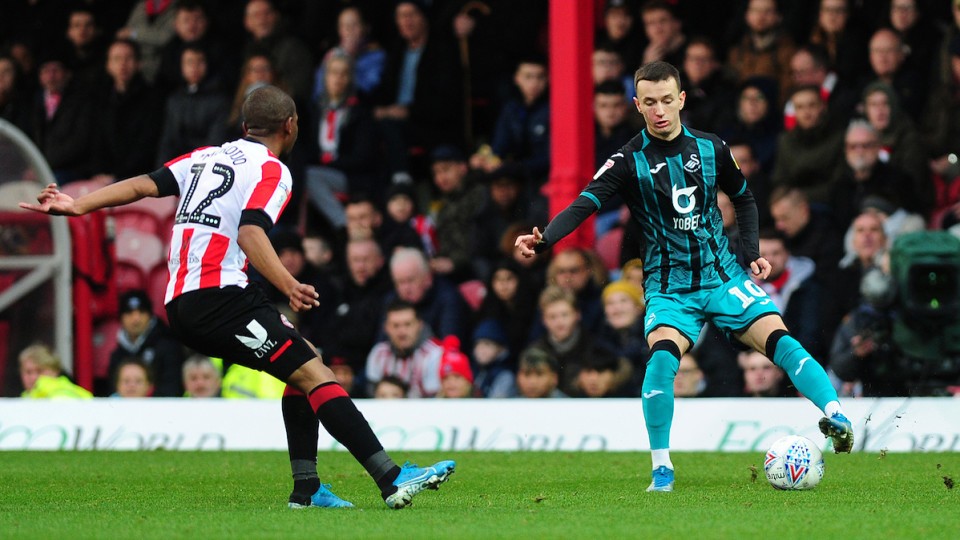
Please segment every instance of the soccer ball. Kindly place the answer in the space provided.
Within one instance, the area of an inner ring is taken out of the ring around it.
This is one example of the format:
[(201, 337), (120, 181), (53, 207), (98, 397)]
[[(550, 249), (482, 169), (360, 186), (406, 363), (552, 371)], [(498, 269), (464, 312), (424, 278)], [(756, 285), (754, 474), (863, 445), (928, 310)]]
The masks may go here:
[(816, 487), (822, 479), (824, 472), (824, 462), (821, 450), (810, 440), (802, 436), (790, 435), (781, 438), (774, 442), (766, 454), (764, 462), (764, 470), (768, 480), (774, 488), (782, 490), (808, 490)]

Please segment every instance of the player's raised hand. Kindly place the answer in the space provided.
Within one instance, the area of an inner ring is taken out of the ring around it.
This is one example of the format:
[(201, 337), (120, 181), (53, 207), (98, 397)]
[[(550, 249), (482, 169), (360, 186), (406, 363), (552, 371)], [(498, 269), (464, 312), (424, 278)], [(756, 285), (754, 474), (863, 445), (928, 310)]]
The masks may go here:
[(761, 279), (766, 279), (769, 275), (772, 268), (769, 262), (765, 258), (761, 257), (750, 263), (750, 265), (753, 276), (758, 277)]
[(289, 306), (296, 312), (306, 311), (320, 305), (317, 299), (319, 296), (315, 289), (312, 285), (302, 283), (298, 283), (291, 291), (289, 297)]
[(74, 206), (74, 199), (68, 195), (59, 191), (58, 187), (54, 182), (46, 186), (37, 197), (38, 204), (19, 202), (19, 207), (21, 208), (51, 215), (55, 215), (74, 216), (79, 215)]
[(520, 252), (524, 257), (529, 258), (535, 255), (535, 246), (542, 241), (542, 235), (536, 226), (532, 229), (532, 234), (519, 236), (514, 245), (519, 248)]

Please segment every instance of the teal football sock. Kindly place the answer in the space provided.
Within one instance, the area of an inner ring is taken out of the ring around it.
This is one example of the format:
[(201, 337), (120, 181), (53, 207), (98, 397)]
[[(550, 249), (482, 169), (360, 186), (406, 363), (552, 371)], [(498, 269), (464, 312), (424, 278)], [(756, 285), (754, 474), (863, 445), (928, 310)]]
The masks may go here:
[[(784, 331), (774, 332), (768, 340), (767, 347), (768, 356), (775, 364), (784, 370), (799, 392), (815, 404), (820, 410), (825, 410), (827, 403), (838, 400), (838, 396), (824, 369), (794, 338)], [(774, 354), (770, 355), (772, 345)]]
[(656, 450), (669, 448), (669, 439), (674, 409), (674, 394), (673, 383), (679, 367), (679, 350), (674, 342), (662, 341), (655, 344), (651, 350), (651, 356), (647, 363), (647, 367), (642, 387), (642, 406), (651, 449)]

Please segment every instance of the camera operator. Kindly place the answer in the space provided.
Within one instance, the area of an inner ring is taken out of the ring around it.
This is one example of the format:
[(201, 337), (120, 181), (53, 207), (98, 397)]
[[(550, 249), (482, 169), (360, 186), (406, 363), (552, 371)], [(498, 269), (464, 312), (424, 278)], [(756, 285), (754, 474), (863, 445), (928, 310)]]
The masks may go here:
[(896, 287), (886, 264), (866, 270), (860, 285), (861, 303), (847, 315), (835, 334), (831, 349), (830, 366), (835, 375), (845, 383), (860, 381), (865, 397), (906, 395), (905, 381), (900, 369), (899, 352), (893, 341), (892, 332), (895, 305)]

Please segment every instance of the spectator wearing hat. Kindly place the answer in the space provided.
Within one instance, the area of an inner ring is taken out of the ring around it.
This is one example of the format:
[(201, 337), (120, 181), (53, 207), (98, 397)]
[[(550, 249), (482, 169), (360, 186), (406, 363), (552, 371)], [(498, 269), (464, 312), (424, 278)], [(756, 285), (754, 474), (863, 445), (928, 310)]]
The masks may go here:
[(645, 307), (642, 288), (629, 281), (619, 280), (606, 285), (601, 295), (604, 313), (603, 323), (598, 331), (596, 339), (620, 357), (626, 358), (631, 364), (635, 382), (638, 386), (642, 383), (643, 376), (649, 355), (649, 349), (644, 334), (643, 318)]
[(33, 141), (46, 159), (59, 185), (87, 177), (91, 171), (90, 157), (92, 148), (94, 117), (94, 108), (90, 106), (90, 97), (87, 91), (74, 81), (72, 71), (66, 61), (64, 52), (51, 44), (51, 49), (40, 55), (38, 72), (39, 88), (32, 106)]
[(460, 351), (460, 340), (455, 336), (448, 336), (443, 339), (443, 353), (440, 363), (440, 374), (441, 388), (435, 397), (448, 398), (460, 398), (483, 397), (474, 386), (474, 376), (468, 357)]
[(485, 201), (485, 190), (468, 175), (469, 171), (466, 158), (460, 149), (451, 145), (441, 145), (432, 151), (432, 163), (433, 183), (439, 196), (434, 205), (437, 209), (434, 219), (436, 224), (437, 244), (436, 253), (430, 259), (430, 268), (434, 273), (459, 283), (473, 278), (472, 260), (474, 252), (475, 220)]
[(484, 398), (505, 398), (514, 396), (516, 392), (515, 375), (510, 366), (510, 351), (507, 335), (501, 324), (495, 319), (484, 319), (478, 323), (473, 333), (473, 362), (476, 367), (474, 386)]
[(172, 335), (168, 327), (154, 314), (152, 302), (143, 290), (133, 290), (122, 294), (119, 301), (120, 319), (116, 349), (111, 353), (109, 363), (110, 380), (115, 380), (119, 365), (129, 357), (137, 358), (150, 368), (155, 376), (154, 397), (177, 397), (183, 395), (182, 376), (182, 367), (185, 357), (184, 348)]
[(401, 0), (396, 3), (394, 14), (399, 44), (389, 47), (381, 84), (373, 96), (374, 117), (378, 122), (384, 139), (387, 169), (395, 181), (409, 181), (415, 172), (411, 172), (410, 151), (429, 149), (443, 142), (461, 142), (463, 135), (463, 110), (462, 69), (452, 33), (448, 28), (431, 25), (425, 3), (421, 0)]
[(559, 389), (559, 363), (548, 352), (538, 348), (529, 348), (520, 355), (516, 380), (518, 392), (517, 397), (524, 398), (564, 398), (568, 396)]

